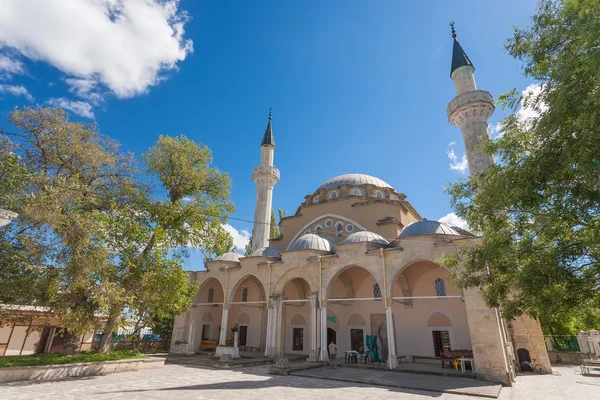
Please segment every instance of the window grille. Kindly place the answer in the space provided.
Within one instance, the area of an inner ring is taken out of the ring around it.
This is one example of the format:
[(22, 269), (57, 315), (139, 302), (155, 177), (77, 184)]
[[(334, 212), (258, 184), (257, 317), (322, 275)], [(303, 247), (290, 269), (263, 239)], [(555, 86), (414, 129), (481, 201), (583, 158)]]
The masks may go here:
[(214, 290), (213, 288), (209, 288), (208, 293), (208, 297), (207, 302), (209, 303), (213, 303), (214, 301)]
[(248, 289), (246, 288), (244, 288), (242, 292), (242, 302), (247, 302), (248, 300)]
[(436, 296), (446, 296), (446, 289), (444, 280), (440, 278), (437, 278), (435, 282), (435, 288)]
[(450, 342), (449, 333), (448, 331), (432, 331), (434, 348), (434, 352), (436, 357), (441, 357), (442, 353), (446, 352), (451, 350)]
[(375, 299), (375, 301), (381, 301), (382, 299), (382, 293), (379, 285), (377, 284), (379, 283), (375, 283), (373, 287), (373, 296)]

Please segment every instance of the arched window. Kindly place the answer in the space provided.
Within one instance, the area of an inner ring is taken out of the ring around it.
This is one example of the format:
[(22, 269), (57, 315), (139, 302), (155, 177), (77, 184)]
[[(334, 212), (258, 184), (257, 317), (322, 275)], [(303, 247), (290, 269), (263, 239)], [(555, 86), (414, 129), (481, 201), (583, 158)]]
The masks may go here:
[(381, 301), (382, 299), (382, 293), (379, 285), (377, 284), (379, 283), (375, 283), (373, 286), (373, 296), (375, 299), (375, 301)]
[(213, 288), (209, 288), (208, 293), (208, 297), (207, 302), (209, 303), (213, 303), (214, 301), (214, 290)]
[(242, 302), (247, 302), (248, 300), (248, 289), (246, 288), (244, 288), (242, 292)]
[(342, 235), (343, 233), (343, 223), (341, 222), (337, 222), (336, 225), (336, 233), (338, 237)]
[(383, 192), (379, 191), (376, 191), (375, 196), (376, 194), (376, 198), (384, 198), (384, 196)]
[(332, 191), (330, 194), (330, 199), (337, 199), (339, 197), (339, 193), (336, 191)]
[(314, 234), (319, 235), (320, 235), (323, 229), (321, 225), (317, 225), (314, 230)]
[(356, 189), (356, 188), (352, 190), (352, 195), (359, 196), (363, 195), (362, 194), (362, 191), (360, 189)]
[(436, 296), (446, 296), (446, 293), (445, 282), (443, 279), (439, 278), (435, 280), (435, 288)]

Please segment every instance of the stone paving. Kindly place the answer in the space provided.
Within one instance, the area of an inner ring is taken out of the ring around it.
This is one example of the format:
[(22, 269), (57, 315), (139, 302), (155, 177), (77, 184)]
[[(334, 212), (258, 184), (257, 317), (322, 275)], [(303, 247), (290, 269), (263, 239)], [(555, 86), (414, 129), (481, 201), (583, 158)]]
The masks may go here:
[[(422, 400), (434, 398), (442, 400), (475, 400), (477, 397), (387, 387), (295, 376), (272, 376), (267, 374), (267, 366), (252, 367), (242, 370), (219, 370), (179, 365), (167, 365), (162, 369), (114, 374), (105, 376), (41, 383), (16, 383), (0, 385), (0, 399), (132, 399), (194, 399), (235, 400), (258, 399), (264, 400), (287, 399), (330, 400), (334, 399), (355, 400), (378, 400), (387, 399), (410, 400)], [(499, 400), (600, 400), (600, 379), (580, 376), (578, 366), (555, 367), (555, 375), (521, 375), (513, 388), (503, 388)], [(430, 375), (427, 379), (436, 379)]]
[(494, 399), (498, 398), (502, 386), (498, 384), (489, 383), (467, 378), (456, 377), (436, 376), (421, 374), (404, 373), (392, 371), (352, 368), (338, 368), (322, 367), (305, 371), (293, 372), (293, 375), (298, 376), (337, 380), (349, 382), (357, 382), (375, 385), (411, 389), (425, 389), (429, 391), (485, 397)]

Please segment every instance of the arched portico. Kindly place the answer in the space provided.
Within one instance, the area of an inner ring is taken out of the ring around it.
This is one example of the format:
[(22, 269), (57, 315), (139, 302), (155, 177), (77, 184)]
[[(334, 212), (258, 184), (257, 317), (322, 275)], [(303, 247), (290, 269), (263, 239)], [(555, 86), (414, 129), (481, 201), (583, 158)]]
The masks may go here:
[(212, 277), (207, 277), (201, 282), (195, 295), (192, 301), (192, 307), (189, 314), (189, 321), (187, 325), (188, 341), (188, 345), (192, 346), (194, 352), (204, 347), (213, 348), (218, 342), (224, 298), (224, 294), (223, 287), (219, 279)]
[[(378, 336), (382, 348), (377, 351), (370, 351), (371, 355), (377, 355), (377, 361), (390, 359), (389, 353), (396, 355), (394, 351), (390, 351), (391, 344), (387, 341), (387, 320), (385, 304), (383, 297), (383, 288), (382, 271), (358, 265), (352, 264), (339, 269), (327, 282), (326, 291), (326, 304), (322, 305), (322, 326), (336, 330), (337, 346), (340, 354), (348, 350), (365, 351), (374, 344), (367, 341), (367, 337)], [(328, 336), (326, 330), (322, 329), (321, 336), (322, 343), (326, 343)], [(326, 355), (326, 349), (322, 348), (323, 359)], [(381, 334), (382, 325), (386, 331)]]
[(449, 350), (471, 350), (471, 344), (466, 307), (461, 290), (449, 281), (449, 271), (433, 261), (425, 259), (416, 259), (407, 263), (400, 268), (390, 283), (391, 289), (392, 308), (395, 319), (395, 324), (394, 328), (398, 354), (405, 355), (428, 357), (440, 357), (442, 352)]

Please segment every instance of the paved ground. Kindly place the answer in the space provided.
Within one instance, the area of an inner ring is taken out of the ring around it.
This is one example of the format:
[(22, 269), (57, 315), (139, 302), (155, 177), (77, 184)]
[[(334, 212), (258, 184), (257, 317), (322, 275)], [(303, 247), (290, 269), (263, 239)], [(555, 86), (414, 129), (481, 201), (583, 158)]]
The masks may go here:
[(328, 367), (322, 367), (305, 371), (293, 372), (293, 375), (298, 376), (338, 380), (349, 382), (357, 382), (369, 384), (386, 386), (396, 388), (417, 389), (417, 390), (426, 388), (431, 391), (493, 398), (497, 398), (502, 387), (500, 384), (493, 384), (476, 380), (458, 377), (434, 376), (430, 375), (395, 372), (391, 371), (355, 368), (338, 368), (332, 369)]
[[(384, 399), (415, 400), (435, 399), (444, 400), (476, 400), (476, 397), (372, 386), (346, 382), (294, 376), (272, 376), (267, 374), (267, 365), (232, 371), (207, 369), (178, 365), (166, 365), (163, 369), (115, 374), (98, 377), (42, 383), (17, 383), (0, 385), (0, 399), (137, 399), (194, 399), (235, 400), (258, 399), (265, 400), (286, 399), (330, 400), (334, 399), (355, 400), (380, 400)], [(577, 367), (556, 367), (554, 375), (543, 376), (533, 375), (520, 376), (514, 388), (502, 388), (500, 400), (600, 400), (600, 378), (581, 377)], [(434, 375), (428, 378), (435, 381)]]

